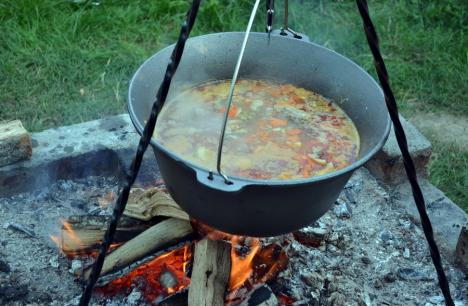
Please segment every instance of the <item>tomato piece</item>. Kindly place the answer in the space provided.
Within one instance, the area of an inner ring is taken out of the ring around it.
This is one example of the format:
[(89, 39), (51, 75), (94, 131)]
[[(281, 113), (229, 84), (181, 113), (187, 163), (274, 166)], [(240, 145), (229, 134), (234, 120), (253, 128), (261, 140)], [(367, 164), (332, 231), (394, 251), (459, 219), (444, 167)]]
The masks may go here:
[(287, 134), (292, 136), (293, 135), (298, 135), (302, 133), (302, 130), (300, 129), (295, 128), (297, 129), (291, 129), (287, 130)]
[(237, 113), (238, 113), (238, 109), (236, 105), (231, 105), (228, 116), (229, 118), (233, 118), (236, 117)]

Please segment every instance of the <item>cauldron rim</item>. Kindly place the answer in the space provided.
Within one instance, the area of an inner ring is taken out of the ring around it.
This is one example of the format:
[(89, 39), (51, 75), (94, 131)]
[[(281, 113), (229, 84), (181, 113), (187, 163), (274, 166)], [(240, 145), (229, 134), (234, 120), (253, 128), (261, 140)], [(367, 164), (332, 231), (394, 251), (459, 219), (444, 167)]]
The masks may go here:
[[(391, 127), (391, 121), (387, 112), (387, 121), (384, 132), (381, 138), (367, 153), (351, 164), (339, 170), (324, 174), (307, 178), (282, 180), (274, 179), (263, 180), (240, 177), (233, 175), (229, 175), (229, 178), (242, 185), (293, 185), (308, 184), (323, 181), (334, 178), (353, 171), (365, 164), (368, 161), (383, 147), (389, 135)], [(169, 49), (173, 48), (175, 44), (170, 45), (161, 49), (143, 62), (135, 72), (129, 84), (128, 99), (128, 110), (130, 118), (135, 128), (140, 135), (142, 134), (144, 127), (138, 119), (132, 101), (134, 82), (138, 82), (136, 79), (140, 71), (144, 67), (146, 63), (150, 61), (155, 57)], [(197, 172), (206, 173), (211, 171), (182, 159), (181, 157), (167, 149), (152, 136), (151, 145), (156, 147), (176, 161), (180, 162), (193, 169)], [(377, 82), (359, 65), (350, 59), (335, 51), (315, 43), (286, 37), (277, 36), (282, 39), (290, 39), (294, 40), (298, 43), (305, 44), (309, 44), (332, 53), (353, 65), (364, 74), (368, 75), (370, 80), (382, 91)], [(224, 35), (241, 34), (245, 34), (242, 32), (219, 32), (196, 36), (188, 39), (199, 39), (204, 37)], [(249, 35), (266, 35), (265, 33), (253, 32)], [(216, 170), (213, 175), (217, 175)]]

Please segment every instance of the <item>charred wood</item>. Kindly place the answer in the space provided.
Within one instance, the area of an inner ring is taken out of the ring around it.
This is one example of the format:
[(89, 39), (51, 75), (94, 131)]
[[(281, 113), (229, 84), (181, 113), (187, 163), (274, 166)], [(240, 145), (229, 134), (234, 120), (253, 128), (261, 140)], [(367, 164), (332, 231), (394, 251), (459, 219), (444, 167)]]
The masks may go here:
[(264, 284), (257, 287), (250, 291), (247, 297), (239, 306), (275, 306), (279, 305), (278, 299), (274, 294), (268, 285)]
[(184, 289), (171, 295), (163, 299), (158, 305), (161, 306), (187, 306), (188, 304), (188, 289)]

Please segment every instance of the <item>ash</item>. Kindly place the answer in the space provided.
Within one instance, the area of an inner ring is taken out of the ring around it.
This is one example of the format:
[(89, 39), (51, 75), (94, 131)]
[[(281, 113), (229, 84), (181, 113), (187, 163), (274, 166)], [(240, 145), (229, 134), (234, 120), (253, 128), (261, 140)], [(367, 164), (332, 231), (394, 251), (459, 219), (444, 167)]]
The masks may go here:
[[(287, 244), (286, 251), (289, 257), (288, 267), (277, 278), (269, 284), (275, 294), (288, 296), (295, 300), (294, 305), (420, 305), (424, 306), (443, 305), (443, 300), (420, 225), (394, 203), (392, 198), (365, 169), (357, 170), (332, 209), (314, 224), (294, 234), (271, 238), (266, 240)], [(59, 219), (78, 214), (108, 214), (113, 206), (102, 207), (102, 198), (109, 200), (112, 193), (116, 193), (118, 182), (113, 178), (89, 177), (83, 180), (59, 181), (45, 189), (8, 198), (0, 198), (0, 305), (77, 305), (83, 288), (73, 273), (84, 263), (65, 258), (51, 240), (49, 235), (57, 235), (61, 225)], [(468, 283), (463, 273), (445, 261), (444, 266), (450, 282), (452, 294), (458, 305), (468, 305)], [(140, 292), (135, 288), (130, 295), (111, 298), (95, 297), (91, 305), (121, 306), (126, 305), (145, 305)]]
[[(274, 292), (281, 292), (295, 299), (294, 305), (354, 305), (358, 306), (381, 305), (445, 305), (437, 280), (437, 276), (430, 257), (428, 248), (420, 224), (393, 203), (392, 198), (365, 169), (360, 169), (354, 174), (332, 209), (314, 224), (301, 230), (302, 244), (291, 235), (279, 238), (290, 243), (286, 251), (290, 261), (287, 269), (283, 271), (271, 286)], [(458, 305), (468, 305), (468, 282), (463, 273), (444, 260), (444, 266), (450, 285), (452, 296)], [(322, 238), (318, 247), (304, 246), (304, 237), (316, 240)]]
[(96, 177), (73, 181), (69, 180), (59, 181), (47, 188), (30, 193), (19, 194), (9, 198), (0, 198), (0, 305), (64, 305), (79, 294), (83, 288), (75, 279), (72, 266), (74, 261), (69, 260), (59, 253), (58, 248), (50, 239), (50, 235), (59, 235), (59, 230), (61, 226), (60, 220), (71, 215), (93, 213), (107, 213), (109, 209), (101, 210), (99, 199), (109, 193), (117, 191), (117, 182), (114, 178)]

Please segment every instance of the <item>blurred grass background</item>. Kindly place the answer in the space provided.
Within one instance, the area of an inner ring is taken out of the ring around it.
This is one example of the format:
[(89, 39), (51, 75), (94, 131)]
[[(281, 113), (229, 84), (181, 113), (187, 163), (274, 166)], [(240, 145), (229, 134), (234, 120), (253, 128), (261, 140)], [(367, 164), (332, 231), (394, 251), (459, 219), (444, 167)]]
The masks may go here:
[[(180, 25), (190, 1), (174, 0), (135, 1), (107, 0), (96, 1), (2, 0), (0, 4), (0, 120), (21, 119), (27, 128), (32, 131), (80, 122), (125, 112), (126, 98), (128, 83), (133, 73), (144, 60), (161, 48), (174, 42), (178, 34)], [(451, 114), (464, 117), (468, 117), (467, 88), (467, 43), (466, 38), (468, 2), (461, 0), (437, 0), (433, 1), (413, 0), (379, 0), (368, 3), (381, 40), (381, 46), (395, 92), (403, 114), (411, 120), (412, 115), (422, 113)], [(354, 1), (290, 0), (290, 27), (307, 34), (312, 40), (349, 57), (375, 75), (371, 56), (366, 43), (361, 23)], [(430, 168), (430, 180), (468, 212), (468, 156), (465, 149), (444, 139), (430, 138), (434, 145), (434, 153)], [(192, 35), (223, 31), (244, 30), (253, 1), (243, 0), (204, 0)], [(263, 32), (265, 16), (257, 15), (255, 29)], [(279, 15), (276, 20), (276, 27), (280, 28), (282, 1), (276, 1)]]

